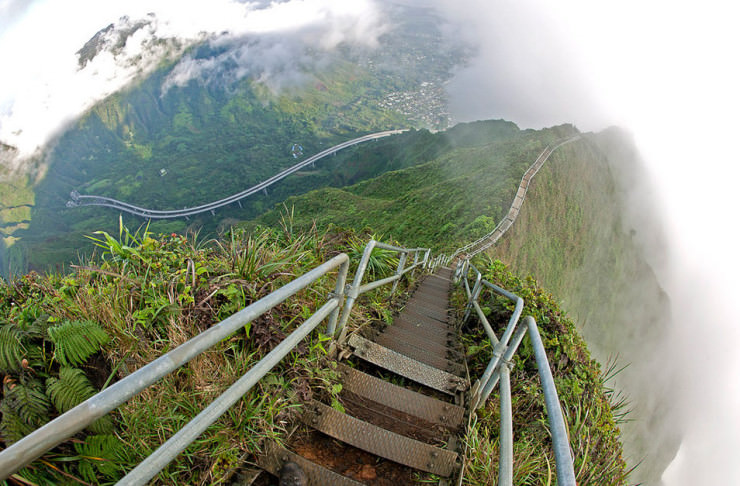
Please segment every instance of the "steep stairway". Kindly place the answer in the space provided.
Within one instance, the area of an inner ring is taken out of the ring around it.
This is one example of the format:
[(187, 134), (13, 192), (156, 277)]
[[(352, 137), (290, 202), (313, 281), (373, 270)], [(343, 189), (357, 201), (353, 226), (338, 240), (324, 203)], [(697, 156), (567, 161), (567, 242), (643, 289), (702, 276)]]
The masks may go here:
[(300, 441), (292, 440), (286, 448), (272, 442), (258, 460), (258, 465), (276, 477), (286, 462), (295, 462), (303, 468), (311, 485), (388, 485), (408, 484), (414, 478), (428, 480), (440, 479), (440, 485), (457, 475), (461, 466), (457, 437), (463, 428), (464, 392), (469, 388), (469, 380), (454, 318), (448, 310), (453, 270), (441, 267), (435, 274), (425, 277), (391, 325), (382, 325), (362, 335), (354, 334), (347, 340), (344, 353), (339, 353), (343, 360), (337, 364), (342, 390), (339, 397), (344, 413), (316, 399), (305, 404), (302, 419), (312, 432)]

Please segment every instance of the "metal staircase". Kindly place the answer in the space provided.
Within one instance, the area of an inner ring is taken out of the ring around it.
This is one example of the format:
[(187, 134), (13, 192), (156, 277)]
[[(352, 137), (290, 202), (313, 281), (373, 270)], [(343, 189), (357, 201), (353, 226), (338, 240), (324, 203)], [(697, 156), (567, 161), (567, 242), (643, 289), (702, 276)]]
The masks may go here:
[[(426, 277), (391, 324), (364, 337), (353, 333), (346, 342), (347, 359), (338, 365), (342, 387), (340, 398), (345, 404), (345, 414), (315, 400), (306, 405), (303, 421), (307, 426), (350, 446), (366, 451), (378, 457), (378, 461), (389, 460), (421, 472), (431, 473), (442, 478), (450, 478), (459, 473), (461, 465), (457, 434), (463, 431), (465, 393), (470, 385), (464, 360), (458, 344), (458, 329), (449, 309), (452, 269), (442, 267), (434, 274)], [(329, 486), (361, 483), (302, 457), (276, 444), (271, 444), (259, 459), (260, 466), (276, 476), (286, 461), (293, 461), (302, 466), (312, 484)], [(403, 382), (403, 387), (391, 382), (390, 377)]]

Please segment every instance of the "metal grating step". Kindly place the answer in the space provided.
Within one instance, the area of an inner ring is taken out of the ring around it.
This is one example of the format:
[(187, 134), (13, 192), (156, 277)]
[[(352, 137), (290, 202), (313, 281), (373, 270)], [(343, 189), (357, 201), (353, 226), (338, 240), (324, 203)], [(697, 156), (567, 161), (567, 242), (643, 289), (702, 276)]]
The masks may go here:
[(440, 308), (448, 308), (449, 300), (449, 295), (440, 293), (430, 292), (425, 289), (421, 290), (420, 288), (409, 300), (409, 302), (417, 301), (430, 305), (436, 306)]
[(408, 305), (403, 308), (399, 316), (409, 316), (425, 320), (430, 321), (439, 325), (448, 326), (448, 315), (446, 314), (434, 316), (431, 312), (425, 312), (425, 309), (416, 305)]
[(442, 392), (453, 395), (457, 392), (466, 390), (468, 385), (466, 380), (449, 372), (441, 370), (415, 360), (361, 337), (357, 335), (352, 335), (348, 342), (354, 349), (354, 354), (364, 360), (421, 384)]
[(426, 349), (416, 346), (411, 343), (393, 339), (388, 336), (381, 335), (374, 341), (379, 345), (384, 346), (403, 355), (436, 368), (444, 370), (459, 376), (463, 373), (465, 368), (460, 364), (448, 360), (446, 350), (441, 353)]
[(457, 453), (425, 444), (384, 429), (342, 413), (322, 403), (315, 401), (310, 401), (306, 406), (306, 411), (303, 416), (304, 422), (319, 431), (334, 438), (358, 448), (387, 459), (414, 468), (448, 478), (454, 471), (458, 457)]
[(460, 427), (463, 421), (464, 410), (462, 407), (420, 394), (377, 378), (340, 363), (337, 369), (342, 377), (343, 389), (407, 414), (430, 422), (439, 424), (454, 431)]
[(375, 340), (380, 344), (384, 344), (378, 341), (381, 336), (385, 336), (389, 339), (401, 340), (409, 343), (415, 346), (430, 350), (435, 354), (443, 356), (452, 357), (453, 361), (457, 359), (462, 359), (463, 354), (458, 351), (454, 348), (447, 345), (447, 336), (440, 337), (440, 336), (429, 335), (394, 325), (385, 328), (379, 336)]
[(436, 309), (419, 302), (410, 302), (412, 301), (406, 303), (401, 313), (406, 311), (413, 312), (425, 316), (443, 323), (447, 323), (449, 316), (446, 309)]
[(286, 462), (294, 462), (300, 466), (306, 474), (309, 480), (308, 486), (361, 486), (364, 484), (341, 475), (312, 462), (274, 443), (267, 443), (264, 454), (257, 457), (257, 464), (263, 469), (276, 476), (278, 476), (283, 466)]
[(411, 332), (421, 333), (431, 337), (433, 336), (444, 340), (453, 339), (455, 338), (455, 330), (452, 328), (436, 322), (423, 319), (417, 316), (409, 315), (399, 315), (394, 321), (393, 327), (405, 329)]

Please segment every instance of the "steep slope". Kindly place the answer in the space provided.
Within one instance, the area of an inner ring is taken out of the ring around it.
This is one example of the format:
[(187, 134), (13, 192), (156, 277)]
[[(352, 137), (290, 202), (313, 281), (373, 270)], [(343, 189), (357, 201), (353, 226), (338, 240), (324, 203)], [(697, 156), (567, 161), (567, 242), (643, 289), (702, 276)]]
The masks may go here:
[[(510, 265), (517, 274), (534, 276), (560, 300), (588, 342), (596, 358), (604, 365), (616, 357), (618, 365), (632, 364), (610, 381), (611, 386), (627, 394), (632, 404), (634, 421), (623, 426), (630, 464), (643, 462), (636, 479), (655, 479), (675, 451), (676, 438), (660, 415), (671, 402), (669, 390), (646, 384), (642, 377), (651, 375), (651, 345), (661, 338), (670, 317), (667, 298), (647, 260), (645, 242), (660, 242), (660, 223), (647, 196), (638, 211), (632, 205), (628, 192), (642, 173), (632, 141), (616, 128), (597, 134), (584, 134), (583, 140), (558, 148), (533, 181), (517, 222), (489, 253)], [(317, 223), (320, 227), (332, 225), (359, 228), (370, 227), (382, 234), (413, 244), (449, 250), (489, 232), (509, 208), (521, 176), (548, 143), (573, 131), (566, 126), (557, 129), (521, 132), (491, 139), (477, 147), (456, 147), (424, 165), (397, 171), (342, 189), (324, 189), (286, 200), (287, 208), (293, 210), (299, 227)], [(273, 225), (280, 219), (281, 207), (256, 220), (259, 224)]]
[(652, 353), (653, 346), (663, 337), (670, 320), (669, 301), (646, 258), (645, 242), (661, 241), (660, 224), (649, 196), (642, 195), (643, 204), (637, 214), (630, 208), (632, 183), (642, 175), (638, 156), (629, 137), (616, 128), (601, 133), (585, 135), (583, 141), (559, 148), (532, 182), (518, 220), (489, 253), (524, 274), (530, 274), (562, 300), (562, 305), (574, 318), (595, 357), (603, 363), (615, 358), (619, 366), (629, 365), (611, 383), (631, 400), (632, 421), (622, 426), (628, 460), (633, 465), (642, 462), (632, 479), (643, 481), (656, 481), (678, 446), (676, 434), (665, 421), (665, 412), (672, 404), (671, 387), (649, 378), (660, 365)]
[[(446, 141), (442, 150), (426, 163), (406, 169), (387, 173), (379, 177), (340, 189), (328, 188), (287, 199), (283, 205), (294, 212), (295, 222), (299, 227), (309, 228), (315, 221), (321, 228), (332, 224), (360, 229), (367, 225), (380, 233), (415, 245), (450, 250), (493, 229), (499, 218), (507, 211), (523, 173), (531, 162), (552, 141), (575, 132), (574, 126), (566, 125), (538, 131), (520, 130), (508, 121), (487, 121), (458, 125), (447, 131), (434, 134), (435, 139)], [(274, 225), (279, 219), (283, 208), (279, 207), (255, 220), (259, 224)], [(362, 158), (365, 148), (359, 147), (357, 156)]]

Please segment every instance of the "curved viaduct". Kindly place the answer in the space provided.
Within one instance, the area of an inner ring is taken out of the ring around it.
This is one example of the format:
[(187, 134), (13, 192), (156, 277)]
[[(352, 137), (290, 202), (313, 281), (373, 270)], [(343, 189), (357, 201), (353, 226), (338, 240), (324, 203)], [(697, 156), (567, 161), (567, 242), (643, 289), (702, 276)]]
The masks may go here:
[(222, 199), (198, 206), (176, 210), (157, 210), (144, 208), (108, 197), (91, 195), (82, 195), (74, 191), (70, 194), (71, 200), (67, 202), (67, 207), (98, 206), (108, 207), (149, 219), (170, 219), (190, 216), (206, 212), (212, 212), (216, 209), (239, 201), (251, 195), (264, 190), (288, 176), (324, 157), (331, 155), (342, 149), (364, 142), (399, 134), (407, 130), (390, 130), (375, 133), (356, 138), (339, 144), (329, 148), (300, 162), (245, 190)]

